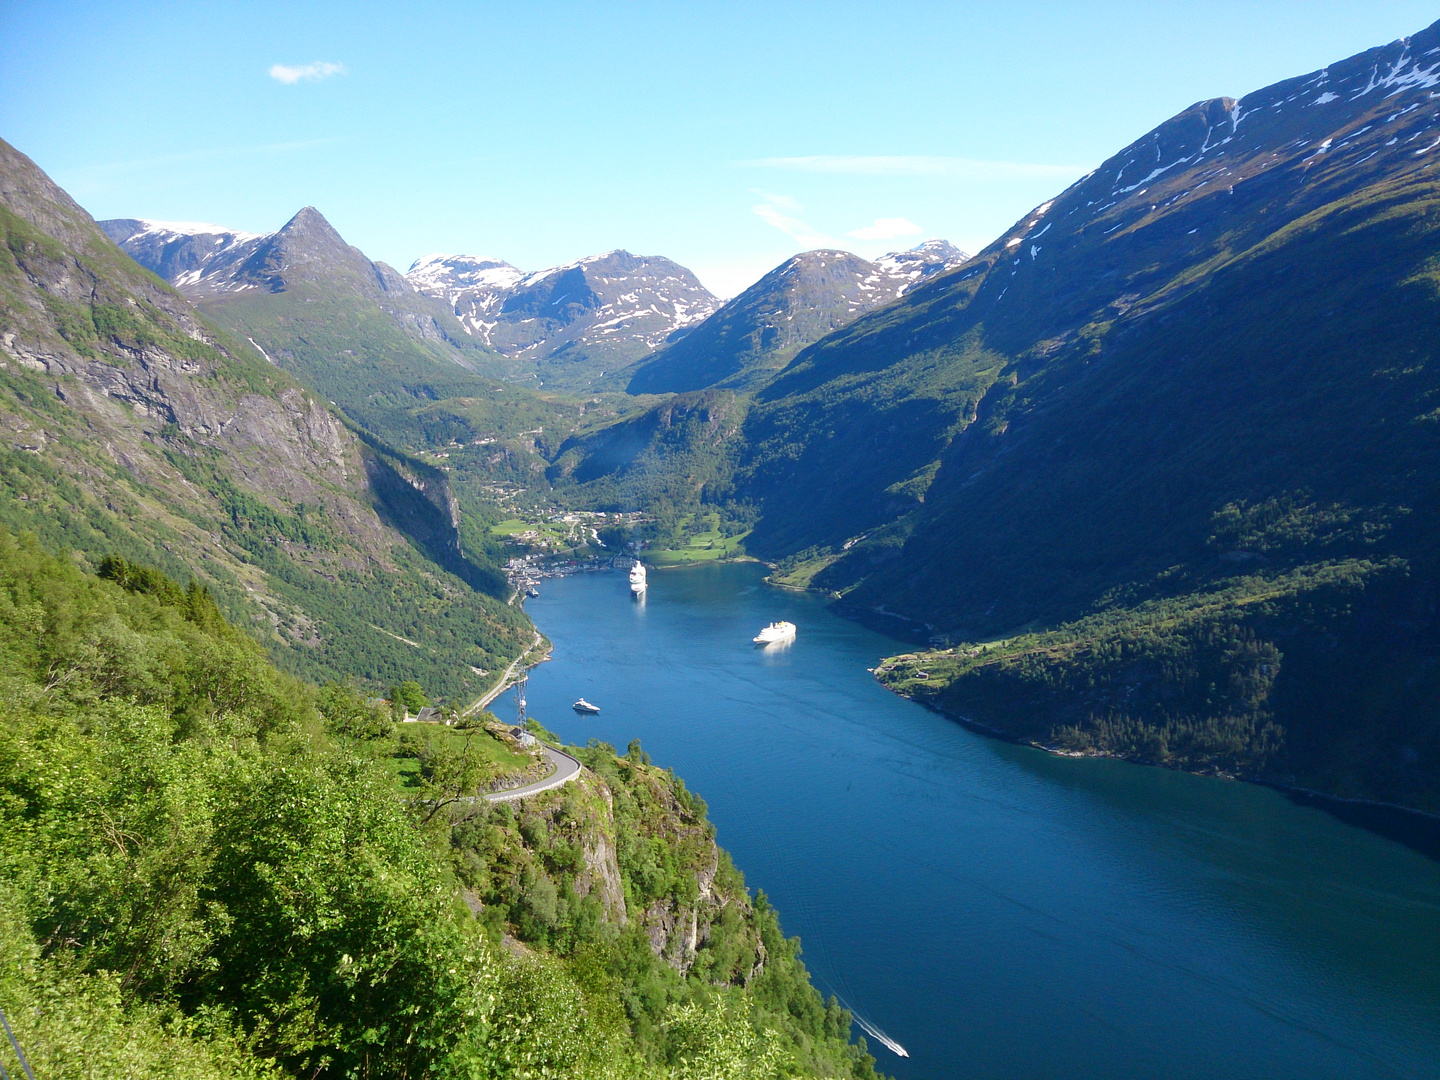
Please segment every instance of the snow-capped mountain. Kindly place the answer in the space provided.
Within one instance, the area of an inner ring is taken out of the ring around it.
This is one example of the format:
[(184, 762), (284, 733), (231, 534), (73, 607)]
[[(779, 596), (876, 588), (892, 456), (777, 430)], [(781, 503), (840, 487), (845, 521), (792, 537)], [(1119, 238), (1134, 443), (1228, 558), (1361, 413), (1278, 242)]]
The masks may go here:
[(803, 348), (870, 311), (897, 300), (916, 285), (966, 262), (970, 256), (945, 240), (934, 239), (902, 252), (892, 252), (873, 262), (842, 250), (817, 250), (795, 255), (729, 302), (689, 334), (662, 349), (638, 368), (628, 387), (632, 393), (681, 392), (715, 386), (737, 389), (753, 388), (783, 366)]
[(404, 276), (418, 291), (447, 303), (468, 332), (503, 355), (537, 361), (542, 379), (551, 385), (584, 386), (605, 372), (624, 368), (711, 315), (720, 303), (689, 270), (664, 257), (635, 255), (617, 250), (528, 274), (499, 259), (471, 256), (434, 254), (418, 259)]
[(100, 222), (100, 228), (138, 262), (178, 288), (192, 286), (203, 276), (213, 275), (221, 266), (234, 266), (253, 252), (258, 243), (274, 234), (255, 234), (204, 223), (171, 222), (136, 219), (114, 219)]
[(495, 322), (490, 317), (513, 288), (528, 275), (504, 260), (483, 256), (437, 254), (423, 256), (415, 261), (405, 275), (410, 284), (419, 291), (446, 302), (469, 331), (483, 339), (487, 337), (487, 325)]
[(972, 257), (945, 239), (930, 239), (908, 250), (889, 253), (874, 261), (882, 276), (900, 283), (896, 295), (901, 295), (916, 284), (946, 270), (960, 265)]
[(213, 225), (152, 221), (140, 219), (114, 219), (98, 222), (103, 231), (134, 259), (194, 299), (258, 289), (279, 293), (302, 282), (418, 300), (418, 294), (398, 272), (383, 262), (372, 262), (358, 249), (348, 244), (315, 207), (304, 207), (276, 232), (262, 234), (248, 233)]
[(123, 219), (98, 222), (102, 230), (135, 260), (168, 281), (222, 325), (243, 335), (272, 358), (336, 399), (325, 374), (330, 366), (350, 371), (359, 357), (373, 357), (375, 364), (404, 366), (405, 385), (414, 385), (437, 363), (452, 362), (470, 370), (499, 364), (498, 359), (462, 330), (445, 304), (416, 291), (393, 267), (371, 260), (345, 241), (317, 209), (306, 206), (274, 233), (254, 234), (212, 225)]

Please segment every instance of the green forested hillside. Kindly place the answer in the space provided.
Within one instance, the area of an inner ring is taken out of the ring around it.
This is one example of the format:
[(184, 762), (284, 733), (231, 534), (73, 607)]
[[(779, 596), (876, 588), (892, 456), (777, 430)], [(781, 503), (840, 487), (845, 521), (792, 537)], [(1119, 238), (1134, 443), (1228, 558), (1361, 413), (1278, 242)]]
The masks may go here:
[[(105, 562), (106, 581), (44, 552), (35, 538), (0, 532), (0, 924), (0, 1001), (37, 1077), (682, 1077), (873, 1076), (868, 1056), (848, 1045), (849, 1015), (821, 1003), (762, 898), (752, 904), (704, 820), (703, 805), (634, 750), (623, 762), (605, 747), (588, 753), (596, 775), (544, 803), (508, 807), (446, 802), (465, 762), (428, 757), (413, 792), (398, 791), (383, 758), (392, 728), (344, 686), (320, 692), (274, 669), (254, 642), (226, 623), (207, 591), (117, 559)], [(708, 903), (714, 928), (697, 950), (681, 941), (678, 968), (652, 950), (643, 919), (666, 904), (703, 904), (719, 890), (727, 904)], [(609, 867), (610, 908), (580, 898)], [(498, 935), (511, 926), (536, 947), (500, 948)], [(601, 852), (576, 842), (583, 834), (605, 842)]]
[(442, 542), (459, 544), (446, 491), (378, 446), (361, 443), (321, 403), (242, 340), (206, 324), (181, 296), (120, 253), (83, 211), (22, 155), (0, 142), (0, 432), (0, 523), (33, 531), (54, 548), (67, 547), (89, 568), (114, 553), (206, 582), (225, 611), (263, 641), (279, 665), (316, 680), (356, 676), (379, 688), (416, 674), (439, 697), (474, 697), (531, 640), (526, 618), (492, 594), (505, 591), (493, 567), (445, 560)]
[[(1433, 118), (1407, 108), (1406, 69), (1440, 34), (1435, 30), (1241, 99), (1203, 103), (1167, 123), (1023, 221), (970, 265), (809, 349), (761, 393), (747, 435), (787, 423), (788, 483), (850, 492), (815, 523), (784, 510), (769, 454), (758, 452), (748, 488), (767, 500), (751, 546), (790, 560), (858, 613), (903, 612), (917, 636), (961, 642), (958, 652), (916, 657), (885, 675), (902, 689), (1013, 734), (1077, 749), (1266, 776), (1330, 792), (1440, 809), (1440, 712), (1435, 708), (1440, 628), (1436, 621), (1440, 373), (1434, 352), (1440, 213), (1432, 162), (1415, 148), (1433, 142)], [(905, 428), (876, 441), (852, 410), (862, 393), (914, 409)], [(1363, 95), (1371, 70), (1391, 71), (1397, 93)], [(922, 503), (902, 505), (907, 475)], [(914, 473), (916, 445), (931, 463)]]
[[(886, 674), (899, 688), (1010, 734), (1075, 749), (1261, 776), (1335, 793), (1440, 809), (1440, 721), (1436, 693), (1440, 445), (1435, 341), (1440, 221), (1433, 153), (1440, 122), (1426, 104), (1440, 30), (1436, 28), (1244, 97), (1201, 102), (1172, 118), (1023, 219), (976, 258), (808, 347), (740, 402), (745, 420), (708, 445), (706, 487), (750, 515), (749, 552), (778, 563), (777, 581), (824, 589), (853, 614), (960, 650), (911, 658)], [(657, 492), (694, 473), (691, 448), (668, 450), (659, 428), (629, 424), (589, 435), (572, 453), (593, 471), (587, 489), (620, 483), (637, 461)], [(695, 384), (723, 383), (732, 364)]]
[(570, 437), (561, 446), (547, 475), (557, 495), (571, 505), (617, 511), (639, 507), (666, 520), (703, 502), (735, 511), (732, 477), (738, 435), (746, 415), (749, 400), (732, 392), (716, 390), (677, 395), (655, 402), (636, 416)]

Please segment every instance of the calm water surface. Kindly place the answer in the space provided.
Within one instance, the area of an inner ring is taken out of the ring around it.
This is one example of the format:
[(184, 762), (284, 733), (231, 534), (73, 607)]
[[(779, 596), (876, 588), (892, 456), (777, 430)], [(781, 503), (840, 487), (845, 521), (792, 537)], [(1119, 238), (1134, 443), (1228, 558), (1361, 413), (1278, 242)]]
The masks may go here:
[[(799, 935), (815, 982), (909, 1049), (903, 1060), (871, 1041), (881, 1069), (900, 1078), (1440, 1078), (1440, 864), (1263, 788), (1107, 761), (1063, 759), (988, 739), (879, 688), (865, 669), (905, 646), (828, 613), (816, 599), (765, 587), (762, 568), (751, 564), (653, 571), (647, 601), (632, 603), (624, 574), (600, 573), (549, 581), (527, 608), (555, 646), (554, 659), (531, 674), (530, 713), (573, 743), (597, 737), (623, 748), (633, 737), (707, 800), (720, 837), (751, 885), (772, 896), (787, 934)], [(799, 625), (798, 639), (786, 652), (755, 650), (749, 640), (764, 623), (782, 617)], [(582, 695), (604, 708), (599, 717), (579, 718), (568, 705)]]

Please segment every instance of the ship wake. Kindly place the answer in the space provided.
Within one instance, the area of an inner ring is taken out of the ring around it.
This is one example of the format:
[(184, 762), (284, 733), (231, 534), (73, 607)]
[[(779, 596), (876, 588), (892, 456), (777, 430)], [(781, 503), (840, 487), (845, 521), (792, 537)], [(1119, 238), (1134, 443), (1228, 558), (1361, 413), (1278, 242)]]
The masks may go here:
[(905, 1048), (899, 1043), (855, 1012), (851, 1010), (855, 1023), (866, 1033), (898, 1056), (906, 1058), (910, 1056)]

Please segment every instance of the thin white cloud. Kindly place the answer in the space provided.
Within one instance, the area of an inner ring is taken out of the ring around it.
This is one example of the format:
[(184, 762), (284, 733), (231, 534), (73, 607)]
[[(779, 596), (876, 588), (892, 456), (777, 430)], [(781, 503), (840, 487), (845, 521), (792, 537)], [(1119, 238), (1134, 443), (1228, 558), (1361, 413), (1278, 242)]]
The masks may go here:
[(184, 174), (174, 166), (193, 164), (202, 169), (220, 164), (271, 157), (278, 157), (345, 142), (349, 136), (337, 136), (317, 139), (248, 146), (216, 147), (182, 153), (125, 161), (99, 163), (77, 167), (58, 174), (54, 177), (74, 198), (94, 197), (111, 193), (118, 184), (133, 184), (135, 175), (151, 170), (161, 170), (157, 174), (172, 178)]
[(780, 230), (798, 243), (811, 248), (837, 246), (834, 240), (787, 211), (799, 211), (803, 209), (797, 201), (787, 196), (756, 191), (765, 201), (752, 207), (752, 212), (768, 224)]
[(765, 168), (796, 172), (878, 176), (940, 176), (966, 180), (991, 181), (1034, 179), (1076, 179), (1087, 171), (1085, 166), (980, 160), (957, 157), (912, 155), (893, 156), (812, 155), (807, 156), (762, 158), (736, 162), (738, 167)]
[(303, 80), (308, 81), (324, 79), (336, 75), (347, 74), (346, 69), (343, 64), (321, 61), (317, 61), (310, 64), (301, 66), (273, 65), (268, 72), (270, 77), (284, 84), (292, 85)]
[(901, 218), (877, 218), (872, 225), (863, 227), (846, 234), (851, 237), (864, 240), (888, 240), (919, 235), (923, 233), (923, 229), (907, 219)]

